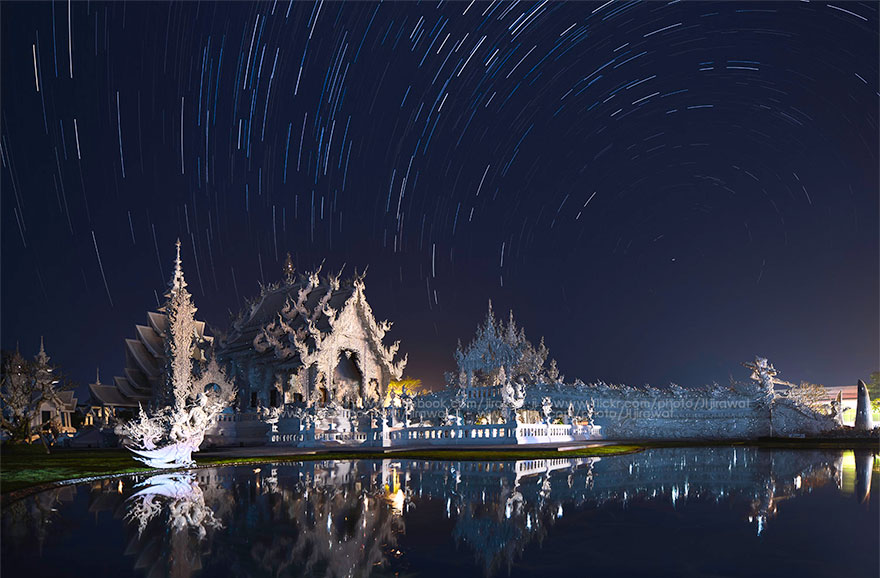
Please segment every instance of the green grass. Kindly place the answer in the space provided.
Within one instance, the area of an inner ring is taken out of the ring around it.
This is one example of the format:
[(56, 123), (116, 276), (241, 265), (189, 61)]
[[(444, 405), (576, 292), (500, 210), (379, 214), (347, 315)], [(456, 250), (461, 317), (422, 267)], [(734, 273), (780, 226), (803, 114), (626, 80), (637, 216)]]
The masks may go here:
[(614, 445), (563, 451), (547, 449), (525, 450), (444, 450), (440, 449), (422, 450), (405, 450), (390, 452), (321, 452), (312, 454), (250, 457), (238, 458), (196, 458), (198, 465), (229, 465), (272, 462), (295, 462), (320, 460), (385, 459), (396, 460), (411, 459), (465, 461), (493, 461), (604, 456), (624, 454), (639, 451), (644, 448), (634, 445)]
[[(48, 455), (41, 446), (4, 446), (0, 455), (0, 491), (4, 494), (54, 482), (87, 477), (152, 471), (133, 459), (128, 451), (123, 449), (57, 449)], [(614, 445), (563, 451), (542, 449), (530, 450), (413, 450), (389, 452), (317, 452), (313, 454), (239, 457), (194, 456), (198, 466), (253, 464), (276, 462), (295, 462), (319, 460), (386, 459), (471, 460), (488, 461), (553, 458), (607, 456), (640, 451), (641, 447), (636, 445)]]
[(7, 446), (3, 447), (0, 453), (0, 490), (3, 494), (36, 485), (69, 479), (101, 475), (136, 472), (148, 469), (131, 458), (130, 453), (121, 449), (81, 450), (54, 450), (51, 454), (47, 454), (41, 445), (22, 446)]

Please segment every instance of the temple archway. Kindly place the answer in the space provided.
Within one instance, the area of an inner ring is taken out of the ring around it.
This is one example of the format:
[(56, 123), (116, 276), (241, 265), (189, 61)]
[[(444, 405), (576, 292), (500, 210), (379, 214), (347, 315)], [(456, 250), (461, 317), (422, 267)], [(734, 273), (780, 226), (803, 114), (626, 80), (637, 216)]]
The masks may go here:
[(357, 352), (349, 350), (340, 350), (337, 357), (338, 361), (334, 371), (334, 388), (336, 392), (337, 399), (341, 400), (346, 406), (351, 406), (358, 405), (363, 397), (363, 373), (360, 367), (360, 361)]

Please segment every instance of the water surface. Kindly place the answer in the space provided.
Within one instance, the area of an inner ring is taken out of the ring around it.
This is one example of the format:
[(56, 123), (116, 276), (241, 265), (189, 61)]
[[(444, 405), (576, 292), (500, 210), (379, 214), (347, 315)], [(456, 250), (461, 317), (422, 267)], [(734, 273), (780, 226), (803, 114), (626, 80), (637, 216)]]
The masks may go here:
[(403, 460), (322, 461), (283, 465), (220, 467), (179, 474), (120, 478), (49, 491), (12, 504), (3, 511), (1, 573), (5, 576), (339, 576), (758, 576), (879, 576), (877, 474), (870, 452), (766, 450), (754, 448), (664, 448), (615, 457), (497, 462), (460, 462)]

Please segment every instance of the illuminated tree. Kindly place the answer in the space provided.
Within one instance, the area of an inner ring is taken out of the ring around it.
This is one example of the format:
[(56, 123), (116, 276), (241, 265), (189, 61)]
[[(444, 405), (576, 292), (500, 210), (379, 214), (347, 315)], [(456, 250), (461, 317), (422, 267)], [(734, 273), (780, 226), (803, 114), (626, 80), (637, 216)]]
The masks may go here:
[(42, 422), (41, 409), (47, 403), (59, 409), (63, 404), (59, 397), (62, 388), (41, 340), (40, 350), (33, 362), (28, 363), (18, 351), (8, 358), (3, 366), (2, 384), (0, 384), (0, 406), (2, 406), (2, 419), (0, 427), (14, 442), (30, 443), (38, 436), (49, 454), (49, 447), (43, 434), (50, 434), (61, 426), (56, 411), (48, 422)]
[(807, 382), (802, 382), (800, 385), (791, 387), (786, 395), (801, 404), (816, 410), (823, 410), (828, 407), (829, 401), (825, 387)]
[(866, 383), (873, 411), (880, 411), (880, 371), (875, 371), (870, 374), (870, 378)]

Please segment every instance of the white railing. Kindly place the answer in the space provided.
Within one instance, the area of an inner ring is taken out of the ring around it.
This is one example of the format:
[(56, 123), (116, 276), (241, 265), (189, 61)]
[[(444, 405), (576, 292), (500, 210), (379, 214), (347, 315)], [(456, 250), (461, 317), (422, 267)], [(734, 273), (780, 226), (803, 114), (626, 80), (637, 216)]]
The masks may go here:
[(236, 422), (257, 421), (261, 421), (259, 414), (252, 412), (248, 412), (246, 413), (221, 413), (218, 417), (218, 422)]
[(539, 443), (556, 443), (594, 439), (598, 437), (599, 427), (564, 424), (498, 424), (400, 427), (351, 432), (340, 432), (329, 430), (299, 429), (296, 424), (286, 424), (283, 416), (276, 427), (272, 427), (269, 436), (271, 444), (316, 445), (332, 444), (337, 445), (391, 447), (425, 446), (502, 445), (515, 445)]

